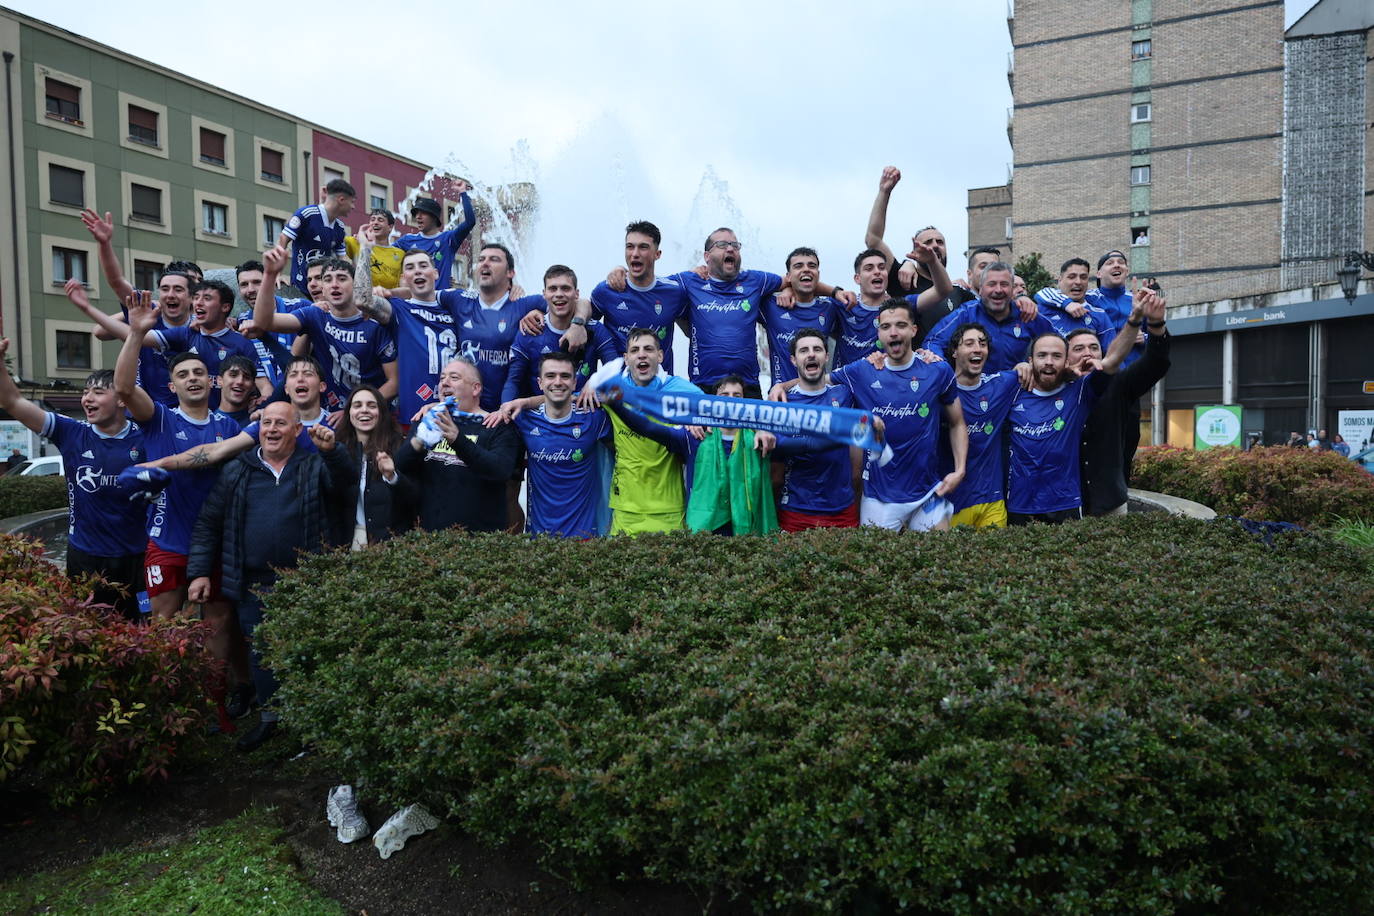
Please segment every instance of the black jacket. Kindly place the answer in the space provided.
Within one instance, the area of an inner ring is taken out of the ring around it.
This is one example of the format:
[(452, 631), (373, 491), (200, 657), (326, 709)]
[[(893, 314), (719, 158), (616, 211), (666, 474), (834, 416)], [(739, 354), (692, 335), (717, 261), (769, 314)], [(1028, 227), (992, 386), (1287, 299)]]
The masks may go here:
[[(245, 581), (245, 543), (254, 533), (246, 529), (247, 485), (251, 475), (271, 475), (272, 471), (262, 462), (257, 449), (250, 449), (228, 463), (202, 506), (193, 531), (187, 569), (188, 580), (210, 575), (217, 565), (222, 569), (222, 589), (226, 598), (237, 600), (243, 597)], [(302, 550), (315, 553), (339, 542), (339, 534), (330, 519), (329, 504), (335, 498), (340, 485), (347, 485), (342, 465), (331, 453), (328, 466), (320, 453), (297, 448), (287, 463), (297, 475), (301, 529), (296, 542)]]
[(1084, 515), (1101, 516), (1127, 501), (1130, 465), (1139, 440), (1140, 400), (1166, 373), (1170, 367), (1168, 331), (1163, 334), (1150, 334), (1141, 357), (1115, 375), (1093, 408), (1085, 424), (1080, 451), (1081, 487)]
[(417, 479), (423, 495), (419, 507), (419, 524), (425, 531), (435, 531), (457, 525), (472, 531), (501, 531), (507, 527), (506, 483), (515, 473), (523, 446), (519, 431), (510, 423), (488, 429), (478, 419), (455, 419), (460, 434), (451, 446), (445, 440), (428, 452), (414, 450), (409, 437), (398, 450), (395, 459), (398, 472), (410, 473)]
[[(419, 489), (414, 477), (397, 469), (397, 481), (393, 484), (385, 483), (374, 465), (369, 465), (363, 497), (364, 516), (369, 543), (384, 541), (391, 536), (409, 531), (414, 525)], [(361, 447), (355, 443), (348, 446), (339, 445), (335, 448), (341, 476), (350, 483), (337, 495), (339, 533), (350, 539), (355, 526), (359, 491), (358, 484), (361, 463), (364, 459)]]

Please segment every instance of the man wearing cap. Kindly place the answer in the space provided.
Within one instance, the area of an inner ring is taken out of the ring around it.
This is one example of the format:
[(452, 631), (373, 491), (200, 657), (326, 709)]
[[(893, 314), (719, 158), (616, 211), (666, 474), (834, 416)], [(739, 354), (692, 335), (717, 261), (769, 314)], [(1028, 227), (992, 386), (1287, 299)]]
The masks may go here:
[(387, 289), (391, 295), (400, 287), (401, 267), (404, 249), (389, 244), (395, 223), (395, 215), (381, 206), (370, 211), (368, 222), (361, 226), (357, 235), (344, 238), (348, 258), (356, 264), (362, 245), (360, 239), (365, 233), (364, 229), (371, 234), (373, 241), (369, 266), (372, 286)]
[(463, 221), (452, 228), (441, 231), (444, 221), (444, 214), (437, 200), (425, 197), (418, 198), (410, 210), (411, 220), (421, 231), (401, 236), (394, 244), (404, 253), (415, 248), (426, 252), (439, 275), (435, 289), (441, 291), (451, 287), (454, 258), (458, 249), (476, 224), (475, 213), (468, 193), (472, 186), (465, 179), (457, 179), (453, 182), (460, 190), (460, 200), (463, 212)]
[(1085, 293), (1088, 303), (1104, 310), (1108, 315), (1117, 331), (1121, 330), (1131, 313), (1133, 305), (1132, 294), (1127, 287), (1130, 271), (1128, 257), (1120, 250), (1112, 249), (1101, 256), (1097, 263), (1098, 287)]

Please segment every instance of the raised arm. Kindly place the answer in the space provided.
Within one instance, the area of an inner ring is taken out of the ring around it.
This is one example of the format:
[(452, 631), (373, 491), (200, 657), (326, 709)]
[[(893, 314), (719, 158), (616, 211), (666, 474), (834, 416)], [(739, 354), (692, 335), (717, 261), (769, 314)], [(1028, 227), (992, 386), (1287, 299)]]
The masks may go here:
[(266, 251), (263, 256), (264, 274), (262, 286), (254, 306), (253, 317), (254, 324), (265, 330), (286, 333), (300, 333), (302, 329), (301, 321), (292, 314), (281, 314), (276, 311), (275, 294), (277, 279), (289, 261), (289, 255), (285, 248), (279, 245)]
[(24, 398), (4, 365), (9, 345), (9, 339), (0, 339), (0, 407), (25, 426), (36, 433), (41, 433), (47, 421), (47, 412), (37, 405)]
[(686, 458), (691, 448), (683, 426), (669, 426), (655, 422), (634, 411), (625, 409), (619, 402), (611, 402), (603, 405), (614, 412), (631, 430), (664, 446), (674, 453)]
[(118, 301), (124, 302), (133, 291), (132, 285), (126, 280), (112, 243), (114, 228), (111, 212), (105, 212), (103, 219), (92, 209), (83, 209), (81, 213), (82, 222), (99, 245), (99, 261), (104, 275)]
[(137, 372), (142, 342), (147, 333), (156, 323), (157, 317), (151, 306), (151, 294), (148, 290), (134, 293), (125, 300), (128, 308), (130, 333), (125, 339), (118, 356), (114, 372), (114, 378), (116, 394), (122, 400), (133, 419), (140, 422), (147, 422), (154, 415), (155, 407), (151, 397), (137, 385)]
[(952, 293), (953, 286), (945, 266), (941, 261), (935, 249), (933, 241), (922, 243), (915, 243), (911, 256), (925, 268), (932, 282), (932, 286), (920, 293), (917, 299), (917, 310), (923, 312), (935, 307)]
[(128, 325), (123, 322), (96, 309), (90, 302), (82, 282), (74, 278), (66, 281), (64, 291), (68, 299), (84, 314), (94, 322), (97, 339), (108, 340), (124, 340), (130, 333)]
[(373, 287), (371, 275), (372, 250), (375, 246), (376, 241), (370, 226), (365, 226), (359, 230), (358, 238), (360, 246), (355, 268), (353, 301), (365, 314), (383, 325), (389, 325), (392, 315), (392, 307), (387, 297), (376, 294), (380, 287)]
[(1120, 369), (1121, 364), (1133, 349), (1140, 332), (1141, 325), (1148, 321), (1153, 327), (1158, 321), (1158, 329), (1163, 330), (1165, 303), (1163, 297), (1144, 287), (1133, 299), (1132, 310), (1122, 330), (1111, 343), (1099, 367), (1105, 373), (1114, 374)]
[(889, 166), (884, 168), (880, 178), (878, 190), (870, 214), (865, 236), (865, 246), (881, 251), (885, 256), (889, 264), (895, 264), (896, 260), (894, 253), (884, 240), (887, 211), (892, 191), (900, 180), (902, 173), (895, 167)]

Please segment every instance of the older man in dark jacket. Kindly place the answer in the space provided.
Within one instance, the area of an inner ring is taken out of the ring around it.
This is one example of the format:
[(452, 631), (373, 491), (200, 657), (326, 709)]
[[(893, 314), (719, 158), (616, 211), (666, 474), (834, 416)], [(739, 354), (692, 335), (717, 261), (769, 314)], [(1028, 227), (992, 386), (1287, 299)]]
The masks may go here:
[[(236, 603), (240, 626), (251, 647), (250, 660), (258, 702), (263, 706), (260, 722), (236, 742), (240, 750), (254, 750), (277, 731), (278, 714), (269, 704), (278, 684), (270, 669), (265, 669), (251, 636), (263, 618), (262, 597), (275, 581), (277, 569), (295, 567), (299, 552), (318, 552), (338, 541), (337, 523), (331, 522), (330, 508), (338, 491), (350, 484), (331, 456), (296, 447), (301, 425), (290, 403), (280, 402), (268, 406), (261, 417), (260, 448), (243, 453), (227, 464), (200, 511), (193, 533), (188, 563), (189, 597), (192, 602), (208, 600), (211, 589), (210, 573), (218, 566), (222, 569), (222, 594)], [(321, 424), (311, 431), (312, 438), (327, 438), (332, 445), (332, 432)]]

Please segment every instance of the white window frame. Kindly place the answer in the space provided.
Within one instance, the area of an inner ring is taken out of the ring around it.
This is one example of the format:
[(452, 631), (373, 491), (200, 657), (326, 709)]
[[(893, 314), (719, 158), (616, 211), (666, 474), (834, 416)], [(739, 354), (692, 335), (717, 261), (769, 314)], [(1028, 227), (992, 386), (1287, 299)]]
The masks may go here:
[(83, 192), (84, 206), (96, 210), (94, 171), (94, 163), (58, 155), (38, 149), (37, 155), (39, 186), (39, 205), (40, 209), (59, 214), (78, 216), (83, 208), (76, 206), (52, 201), (49, 165), (55, 165), (83, 172)]
[[(196, 187), (193, 198), (193, 214), (196, 240), (234, 247), (238, 246), (237, 202), (234, 198), (215, 194)], [(207, 231), (203, 224), (203, 203), (211, 203), (226, 206), (226, 223), (227, 235), (221, 235)]]
[[(1152, 181), (1152, 168), (1150, 164), (1130, 166), (1130, 185), (1133, 187), (1142, 187), (1149, 186)], [(1137, 171), (1144, 170), (1143, 177), (1143, 181), (1137, 180)]]
[[(171, 184), (166, 181), (132, 173), (121, 171), (121, 183), (123, 223), (126, 227), (165, 234), (173, 234), (173, 213)], [(161, 222), (155, 223), (140, 219), (134, 219), (132, 215), (132, 186), (135, 183), (159, 189), (162, 195), (162, 207)]]
[[(170, 122), (166, 105), (132, 95), (121, 90), (118, 94), (120, 124), (119, 133), (119, 144), (124, 148), (165, 159), (169, 157), (168, 146)], [(129, 116), (128, 109), (130, 104), (156, 112), (159, 119), (158, 142), (155, 146), (129, 139)]]
[[(1131, 42), (1131, 61), (1137, 61), (1148, 60), (1152, 59), (1152, 38), (1147, 38), (1143, 39), (1136, 39)], [(1136, 56), (1136, 47), (1142, 44), (1149, 44), (1148, 53), (1141, 56)]]
[(43, 276), (43, 291), (55, 295), (62, 296), (62, 283), (57, 281), (53, 267), (53, 248), (59, 247), (82, 251), (87, 254), (87, 279), (85, 284), (88, 298), (95, 300), (100, 298), (100, 269), (98, 244), (88, 236), (85, 240), (45, 234), (41, 234), (40, 242)]
[[(1152, 121), (1152, 102), (1148, 101), (1131, 103), (1130, 117), (1131, 123), (1147, 123)], [(1140, 116), (1142, 108), (1144, 108), (1144, 117)]]
[[(235, 135), (233, 129), (217, 123), (192, 115), (191, 122), (192, 156), (191, 161), (194, 166), (216, 174), (236, 176), (235, 163)], [(225, 166), (201, 160), (201, 131), (202, 127), (225, 135)]]
[[(39, 124), (89, 138), (93, 138), (94, 111), (92, 85), (90, 80), (72, 75), (35, 62), (34, 66), (35, 104), (35, 120)], [(48, 117), (46, 111), (46, 81), (49, 77), (78, 87), (80, 91), (80, 109), (81, 117), (79, 123), (74, 123), (57, 118)]]
[[(103, 363), (104, 349), (102, 342), (94, 338), (90, 321), (78, 321), (44, 318), (44, 329), (45, 351), (47, 362), (47, 376), (55, 378), (75, 378), (84, 379), (92, 372), (105, 368)], [(89, 368), (58, 368), (56, 331), (64, 331), (85, 333), (91, 336), (91, 364)]]
[[(292, 170), (294, 153), (291, 147), (265, 138), (254, 136), (254, 152), (253, 175), (254, 182), (260, 186), (290, 194), (294, 194)], [(283, 161), (282, 167), (283, 171), (281, 183), (262, 178), (262, 149), (266, 149), (281, 153)]]

